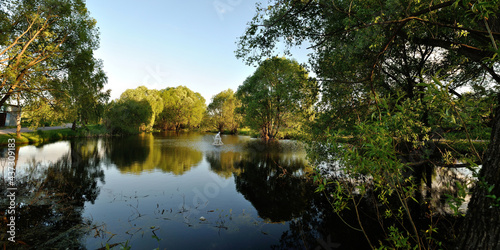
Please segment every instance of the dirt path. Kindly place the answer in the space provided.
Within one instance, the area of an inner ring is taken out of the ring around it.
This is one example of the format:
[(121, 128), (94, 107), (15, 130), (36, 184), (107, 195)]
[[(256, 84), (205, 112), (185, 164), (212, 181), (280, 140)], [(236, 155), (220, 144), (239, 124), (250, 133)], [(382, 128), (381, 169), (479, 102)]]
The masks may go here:
[[(21, 128), (21, 133), (30, 132), (32, 132), (38, 130), (53, 130), (67, 128), (71, 128), (72, 124), (73, 123), (67, 123), (60, 126), (48, 127), (40, 127), (35, 130), (32, 130), (28, 128)], [(0, 134), (5, 134), (16, 133), (16, 128), (11, 128), (7, 129), (0, 129)]]

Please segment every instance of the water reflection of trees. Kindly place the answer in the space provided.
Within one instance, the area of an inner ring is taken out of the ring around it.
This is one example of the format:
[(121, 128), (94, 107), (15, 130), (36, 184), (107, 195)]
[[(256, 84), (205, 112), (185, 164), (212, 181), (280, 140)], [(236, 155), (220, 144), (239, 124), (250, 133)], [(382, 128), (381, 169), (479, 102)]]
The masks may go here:
[[(276, 249), (334, 249), (338, 247), (343, 248), (363, 249), (369, 247), (363, 239), (363, 234), (350, 228), (336, 214), (331, 212), (331, 206), (323, 195), (314, 192), (316, 187), (305, 175), (308, 166), (302, 146), (293, 142), (283, 143), (266, 143), (256, 140), (245, 143), (243, 152), (209, 151), (206, 156), (212, 170), (221, 176), (230, 176), (234, 173), (237, 191), (241, 193), (255, 208), (261, 218), (268, 223), (288, 221), (289, 228), (281, 235), (279, 244), (272, 247)], [(343, 218), (352, 222), (356, 221), (356, 215), (352, 212), (344, 212)]]
[(143, 135), (112, 139), (107, 147), (109, 158), (118, 168), (121, 172), (139, 174), (146, 171), (150, 171), (159, 170), (180, 175), (189, 170), (194, 166), (201, 162), (203, 158), (202, 152), (185, 145), (178, 145), (174, 143), (164, 142), (161, 140), (156, 140), (152, 134), (141, 134)]
[(306, 184), (301, 176), (296, 174), (305, 167), (305, 159), (289, 157), (274, 153), (265, 153), (249, 152), (237, 163), (237, 167), (241, 169), (241, 173), (235, 177), (237, 191), (241, 193), (247, 200), (251, 202), (258, 212), (260, 217), (268, 220), (274, 222), (288, 221), (300, 215), (305, 208), (310, 191), (306, 188)]
[[(18, 244), (7, 243), (8, 249), (37, 247), (38, 248), (84, 248), (78, 240), (84, 236), (86, 224), (82, 216), (85, 201), (94, 203), (100, 191), (98, 183), (104, 181), (104, 173), (101, 166), (102, 155), (97, 140), (71, 141), (69, 152), (57, 161), (46, 165), (35, 162), (29, 166), (24, 176), (17, 176), (16, 184), (18, 189), (16, 196), (18, 206), (16, 210), (16, 239)], [(1, 211), (5, 215), (7, 208), (6, 200), (2, 200)], [(6, 181), (2, 179), (2, 188), (6, 191)], [(18, 243), (23, 241), (26, 245)]]
[[(467, 204), (470, 201), (471, 195), (466, 191), (472, 187), (472, 185), (475, 181), (471, 171), (465, 168), (457, 168), (439, 167), (427, 166), (424, 168), (417, 169), (414, 173), (416, 181), (421, 185), (421, 189), (415, 195), (415, 197), (421, 207), (420, 210), (427, 212), (427, 209), (432, 209), (435, 214), (445, 215), (454, 214), (454, 212), (466, 213)], [(451, 206), (456, 206), (456, 212)], [(458, 200), (462, 202), (455, 202)]]
[(144, 162), (148, 158), (151, 148), (149, 147), (148, 136), (130, 136), (128, 137), (120, 137), (111, 139), (106, 142), (106, 149), (109, 159), (121, 169), (126, 168), (131, 165)]
[(345, 222), (352, 223), (357, 220), (354, 211), (346, 211), (342, 213), (342, 219), (336, 214), (331, 212), (331, 207), (322, 193), (314, 193), (312, 185), (310, 187), (309, 199), (306, 202), (306, 209), (302, 212), (300, 216), (289, 222), (289, 229), (281, 235), (279, 244), (272, 246), (272, 249), (369, 249), (369, 245), (364, 241), (364, 237), (362, 232), (353, 229)]
[(211, 171), (215, 172), (218, 175), (227, 179), (234, 175), (232, 173), (238, 174), (242, 171), (239, 167), (239, 163), (243, 160), (244, 155), (240, 152), (228, 151), (219, 151), (215, 150), (217, 151), (212, 151), (206, 152), (206, 160), (209, 162)]
[[(413, 191), (404, 198), (407, 205), (404, 209), (399, 203), (402, 198), (395, 192), (389, 195), (381, 193), (381, 189), (374, 188), (372, 176), (368, 175), (353, 176), (348, 174), (336, 164), (331, 164), (324, 168), (323, 175), (332, 183), (325, 193), (333, 194), (336, 189), (336, 185), (342, 185), (344, 189), (349, 189), (352, 195), (349, 199), (353, 201), (346, 204), (351, 210), (357, 209), (360, 213), (358, 223), (357, 219), (351, 220), (352, 225), (359, 227), (359, 223), (363, 224), (365, 231), (372, 242), (376, 242), (382, 239), (388, 239), (390, 232), (383, 225), (391, 225), (395, 228), (402, 229), (413, 222), (415, 229), (422, 238), (429, 237), (423, 233), (432, 233), (433, 242), (440, 242), (444, 245), (450, 245), (461, 220), (461, 216), (458, 216), (459, 212), (464, 212), (471, 195), (466, 195), (467, 189), (471, 187), (472, 179), (472, 174), (465, 170), (445, 167), (437, 167), (429, 165), (415, 167), (404, 174), (412, 177), (411, 181), (405, 183), (403, 187)], [(404, 217), (400, 214), (399, 217), (381, 216), (381, 213), (394, 213), (394, 211), (404, 211)], [(365, 185), (363, 191), (365, 191), (361, 196), (359, 187), (361, 184)], [(340, 200), (332, 195), (330, 199), (332, 203)], [(379, 198), (384, 195), (388, 202), (382, 203)], [(432, 227), (434, 231), (428, 231)], [(344, 218), (345, 222), (349, 220)]]

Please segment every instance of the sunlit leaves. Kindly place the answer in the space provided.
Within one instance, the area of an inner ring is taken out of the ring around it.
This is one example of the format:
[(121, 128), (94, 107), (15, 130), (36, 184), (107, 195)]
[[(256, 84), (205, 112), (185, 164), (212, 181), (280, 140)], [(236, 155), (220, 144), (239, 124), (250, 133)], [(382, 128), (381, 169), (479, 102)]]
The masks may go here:
[(112, 133), (117, 134), (133, 134), (138, 133), (146, 129), (146, 125), (150, 120), (153, 112), (151, 107), (149, 103), (145, 100), (138, 101), (131, 99), (119, 99), (121, 100), (114, 101), (109, 104), (109, 107), (105, 115), (105, 123), (108, 128)]
[(212, 102), (208, 105), (207, 112), (209, 117), (209, 121), (211, 126), (219, 131), (224, 131), (222, 130), (227, 129), (234, 133), (236, 132), (242, 120), (241, 114), (237, 113), (237, 109), (241, 107), (241, 101), (237, 99), (232, 89), (230, 89), (223, 91), (212, 97)]
[[(0, 104), (6, 102), (13, 96), (20, 97), (26, 111), (35, 113), (41, 110), (39, 105), (47, 105), (46, 111), (51, 107), (53, 112), (65, 112), (66, 119), (74, 121), (78, 119), (86, 122), (98, 120), (103, 110), (103, 105), (107, 100), (109, 93), (101, 91), (106, 81), (101, 62), (93, 58), (92, 51), (96, 49), (99, 42), (95, 19), (90, 17), (83, 1), (79, 0), (13, 0), (0, 2), (0, 9), (1, 14), (0, 23)], [(34, 115), (33, 119), (40, 121), (40, 115)]]
[(292, 128), (299, 125), (303, 119), (313, 116), (312, 105), (317, 101), (318, 87), (316, 81), (309, 78), (306, 70), (296, 62), (288, 59), (275, 57), (267, 60), (262, 63), (252, 76), (248, 77), (243, 84), (238, 88), (237, 97), (241, 100), (242, 104), (241, 110), (247, 125), (256, 130), (260, 131), (263, 138), (270, 139), (275, 138), (280, 130), (287, 127)]
[(164, 107), (163, 99), (162, 99), (158, 90), (149, 90), (144, 86), (140, 86), (135, 89), (128, 89), (121, 94), (120, 99), (127, 100), (127, 99), (132, 100), (139, 101), (139, 102), (144, 100), (148, 102), (153, 112), (152, 113), (149, 122), (146, 123), (151, 130), (155, 122), (156, 117), (163, 111)]
[(206, 108), (205, 100), (199, 92), (195, 92), (184, 86), (179, 86), (175, 88), (167, 88), (160, 91), (160, 95), (163, 100), (164, 109), (157, 117), (157, 124), (161, 129), (178, 130), (182, 128), (198, 127), (202, 121)]

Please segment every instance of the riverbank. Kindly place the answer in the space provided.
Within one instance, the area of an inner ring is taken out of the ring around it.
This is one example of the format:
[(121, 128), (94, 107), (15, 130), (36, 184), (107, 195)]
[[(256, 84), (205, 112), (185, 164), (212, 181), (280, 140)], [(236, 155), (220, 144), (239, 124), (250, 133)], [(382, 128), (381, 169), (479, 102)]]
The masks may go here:
[[(304, 133), (293, 129), (282, 129), (278, 134), (276, 138), (274, 139), (281, 140), (300, 140), (304, 138)], [(260, 138), (261, 134), (257, 131), (251, 129), (247, 127), (243, 127), (238, 129), (237, 133), (232, 133), (232, 132), (228, 130), (224, 130), (221, 134), (226, 135), (236, 135), (249, 136), (253, 138)], [(215, 134), (219, 132), (218, 130), (210, 129), (208, 130), (200, 130), (203, 132), (213, 133)]]
[(0, 147), (7, 145), (9, 139), (16, 139), (16, 145), (31, 144), (38, 144), (65, 139), (87, 137), (106, 136), (109, 134), (105, 127), (101, 125), (90, 125), (85, 128), (79, 128), (75, 130), (71, 130), (71, 128), (54, 128), (56, 129), (47, 128), (44, 130), (38, 130), (30, 132), (22, 132), (20, 138), (16, 138), (16, 133), (0, 133)]

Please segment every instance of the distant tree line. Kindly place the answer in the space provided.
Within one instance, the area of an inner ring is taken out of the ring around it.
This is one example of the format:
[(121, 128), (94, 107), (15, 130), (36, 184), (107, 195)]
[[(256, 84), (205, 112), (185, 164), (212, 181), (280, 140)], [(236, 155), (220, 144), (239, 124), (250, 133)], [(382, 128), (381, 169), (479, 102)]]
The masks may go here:
[(147, 89), (144, 85), (134, 89), (129, 89), (124, 92), (117, 101), (115, 100), (110, 103), (104, 117), (104, 121), (106, 125), (112, 133), (136, 133), (140, 131), (149, 131), (156, 127), (163, 130), (179, 130), (185, 128), (195, 128), (199, 127), (204, 117), (206, 110), (205, 100), (199, 93), (195, 92), (184, 86), (171, 87), (161, 90), (153, 90)]
[(279, 137), (279, 132), (283, 129), (299, 130), (304, 122), (314, 117), (313, 105), (317, 101), (318, 89), (317, 82), (308, 76), (308, 72), (294, 60), (276, 57), (264, 61), (252, 76), (248, 77), (236, 93), (230, 89), (223, 91), (212, 97), (210, 104), (206, 107), (205, 100), (199, 93), (195, 92), (184, 86), (172, 87), (161, 90), (150, 90), (143, 86), (125, 91), (118, 100), (111, 102), (105, 115), (105, 122), (112, 133), (133, 133), (155, 129), (170, 130), (191, 129), (195, 128), (222, 132), (226, 131), (235, 134), (241, 126), (247, 126), (260, 134), (263, 139), (267, 140)]
[[(302, 122), (313, 117), (312, 106), (316, 101), (317, 91), (316, 82), (308, 77), (306, 70), (295, 61), (283, 58), (271, 58), (263, 63), (240, 87), (236, 92), (230, 89), (224, 91), (214, 96), (207, 108), (204, 97), (183, 86), (166, 88), (161, 90), (150, 90), (143, 86), (125, 91), (120, 98), (109, 103), (110, 91), (104, 91), (104, 86), (107, 82), (107, 77), (103, 69), (103, 63), (94, 57), (94, 51), (99, 47), (99, 34), (96, 20), (91, 17), (83, 0), (59, 0), (47, 1), (25, 0), (6, 0), (0, 2), (0, 106), (7, 103), (21, 106), (23, 117), (33, 127), (49, 125), (71, 121), (75, 130), (78, 124), (84, 126), (90, 123), (104, 122), (112, 133), (134, 133), (156, 129), (166, 130), (199, 129), (235, 133), (243, 126), (247, 127), (259, 133), (262, 138), (269, 139), (277, 138), (282, 130), (300, 130)], [(20, 116), (18, 122), (18, 132), (21, 127)]]

